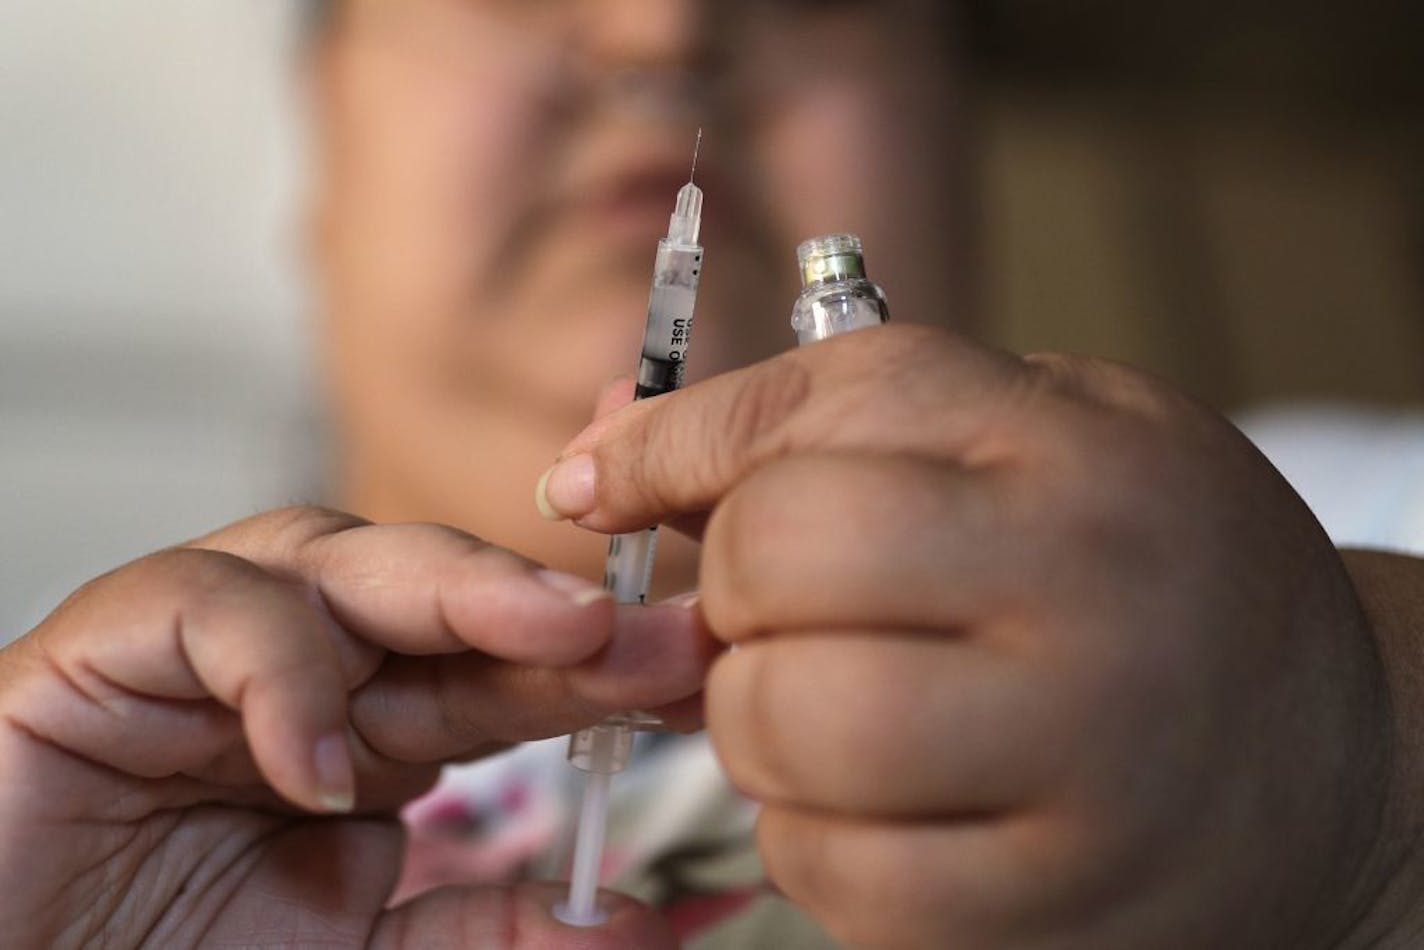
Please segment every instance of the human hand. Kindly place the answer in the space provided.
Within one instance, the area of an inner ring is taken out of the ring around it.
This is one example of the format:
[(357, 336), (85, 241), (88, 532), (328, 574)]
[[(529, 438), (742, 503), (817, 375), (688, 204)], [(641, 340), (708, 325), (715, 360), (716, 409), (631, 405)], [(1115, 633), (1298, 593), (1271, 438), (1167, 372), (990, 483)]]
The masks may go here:
[(892, 326), (849, 334), (606, 416), (575, 438), (544, 482), (544, 503), (584, 526), (613, 533), (667, 521), (704, 536), (701, 607), (714, 634), (739, 648), (717, 660), (707, 686), (708, 729), (734, 782), (765, 804), (758, 841), (772, 880), (843, 940), (875, 946), (1132, 948), (1336, 946), (1382, 885), (1375, 849), (1390, 757), (1387, 703), (1370, 631), (1337, 553), (1303, 503), (1253, 447), (1223, 419), (1127, 367), (1055, 355), (1017, 359), (926, 328)]
[(569, 929), (547, 914), (558, 889), (443, 889), (386, 912), (404, 843), (395, 810), (433, 783), (442, 762), (474, 758), (515, 742), (571, 732), (622, 708), (656, 707), (696, 693), (706, 669), (706, 639), (690, 610), (673, 607), (618, 609), (594, 584), (552, 572), (461, 532), (431, 525), (377, 526), (321, 509), (289, 509), (258, 516), (121, 568), (86, 585), (27, 636), (0, 651), (0, 931), (8, 947), (235, 944), (353, 946), (662, 946), (674, 942), (663, 924), (632, 901), (607, 895), (610, 922), (592, 930)]

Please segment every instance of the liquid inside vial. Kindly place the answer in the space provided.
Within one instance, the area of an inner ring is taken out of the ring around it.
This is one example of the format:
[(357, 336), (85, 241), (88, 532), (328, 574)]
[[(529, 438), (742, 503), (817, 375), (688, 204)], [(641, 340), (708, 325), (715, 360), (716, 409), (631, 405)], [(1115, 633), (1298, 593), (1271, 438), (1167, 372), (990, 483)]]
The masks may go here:
[(839, 333), (883, 324), (889, 317), (888, 305), (882, 289), (867, 278), (860, 238), (851, 234), (834, 234), (809, 240), (798, 246), (797, 253), (803, 289), (793, 309), (792, 323), (801, 344), (818, 341)]

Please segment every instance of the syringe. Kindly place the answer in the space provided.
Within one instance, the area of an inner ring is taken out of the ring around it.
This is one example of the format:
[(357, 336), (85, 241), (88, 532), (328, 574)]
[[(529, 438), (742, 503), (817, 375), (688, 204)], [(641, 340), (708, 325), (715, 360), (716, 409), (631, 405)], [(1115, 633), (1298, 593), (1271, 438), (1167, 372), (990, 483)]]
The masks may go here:
[[(659, 240), (634, 398), (643, 400), (681, 387), (703, 259), (699, 240), (703, 194), (693, 181), (703, 133), (699, 129), (689, 182), (679, 190), (666, 238)], [(622, 771), (630, 759), (634, 731), (660, 728), (662, 722), (656, 715), (638, 710), (615, 715), (570, 737), (568, 760), (587, 774), (574, 851), (568, 901), (557, 906), (554, 914), (567, 923), (582, 926), (597, 924), (605, 918), (596, 906), (599, 870), (603, 851), (612, 774)], [(612, 537), (605, 569), (604, 585), (617, 603), (644, 603), (648, 592), (657, 539), (657, 527)]]

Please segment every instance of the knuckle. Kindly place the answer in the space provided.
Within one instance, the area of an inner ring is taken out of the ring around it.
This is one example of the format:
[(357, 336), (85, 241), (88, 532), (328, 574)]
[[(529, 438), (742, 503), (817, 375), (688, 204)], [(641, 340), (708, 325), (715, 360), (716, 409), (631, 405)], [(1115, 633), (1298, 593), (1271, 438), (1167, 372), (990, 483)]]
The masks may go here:
[[(844, 500), (838, 467), (826, 464), (827, 459), (803, 454), (770, 460), (753, 471), (739, 484), (732, 494), (736, 502), (736, 526), (744, 533), (763, 535), (777, 535), (776, 528), (803, 528), (799, 523), (823, 508), (826, 503)], [(786, 523), (793, 520), (798, 524)]]
[[(417, 549), (457, 561), (464, 558), (477, 556), (484, 560), (514, 566), (532, 563), (525, 558), (507, 549), (486, 541), (476, 535), (452, 526), (431, 522), (410, 522), (402, 524), (376, 525), (365, 524), (354, 526), (355, 531), (363, 533), (367, 530), (378, 533), (387, 540), (408, 542), (413, 550)], [(318, 544), (336, 536), (331, 535), (319, 535), (311, 543)]]
[(764, 464), (737, 483), (714, 509), (703, 536), (702, 599), (707, 619), (719, 634), (739, 637), (757, 632), (767, 610), (778, 602), (788, 571), (797, 567), (797, 558), (807, 550), (807, 538), (817, 538), (825, 516), (842, 497), (835, 480), (817, 476), (817, 460), (789, 456)]
[(455, 572), (479, 565), (483, 570), (511, 574), (537, 567), (537, 562), (516, 552), (458, 528), (445, 525), (429, 523), (415, 526), (431, 543), (431, 551), (438, 549), (450, 554), (448, 565), (450, 571)]
[(698, 447), (708, 459), (721, 459), (724, 470), (733, 459), (768, 457), (784, 447), (785, 424), (808, 401), (812, 388), (812, 372), (800, 360), (782, 359), (748, 372), (742, 385), (734, 391), (717, 425), (708, 427), (703, 431), (704, 444)]
[(757, 840), (769, 877), (791, 898), (806, 909), (838, 939), (854, 946), (925, 946), (933, 917), (942, 911), (945, 896), (925, 872), (926, 856), (919, 847), (906, 847), (900, 829), (845, 822), (826, 816), (768, 805), (757, 824)]
[(818, 398), (814, 423), (818, 439), (828, 445), (858, 444), (900, 450), (947, 452), (969, 442), (978, 429), (995, 419), (1004, 394), (1023, 373), (1016, 356), (967, 343), (947, 331), (932, 327), (909, 325), (888, 325), (830, 340), (822, 352), (806, 352), (806, 359), (835, 384), (824, 386), (825, 396)]
[(726, 640), (740, 639), (757, 632), (766, 597), (775, 597), (775, 580), (770, 576), (767, 549), (774, 543), (772, 527), (759, 524), (757, 512), (764, 504), (754, 486), (743, 485), (732, 491), (713, 511), (704, 534), (704, 556), (700, 581), (704, 614), (711, 628)]
[[(926, 873), (926, 859), (934, 845), (920, 836), (897, 827), (882, 833), (871, 845), (874, 857), (870, 862), (861, 890), (865, 908), (891, 908), (902, 921), (922, 920), (940, 913), (948, 896), (946, 884), (941, 876), (932, 872)], [(911, 926), (911, 932), (924, 932), (923, 928)]]
[(127, 616), (135, 606), (150, 605), (191, 617), (206, 617), (235, 595), (249, 594), (265, 575), (255, 566), (235, 556), (216, 551), (175, 547), (148, 554), (86, 582), (59, 604), (35, 631), (62, 641), (85, 636), (112, 623), (115, 616)]
[(824, 863), (835, 870), (822, 872), (833, 879), (834, 890), (828, 897), (833, 909), (828, 925), (838, 938), (853, 946), (924, 946), (927, 936), (935, 929), (930, 922), (943, 914), (947, 897), (933, 873), (925, 871), (926, 856), (920, 848), (907, 847), (898, 829), (883, 833), (862, 827), (851, 838), (845, 838)]
[(264, 579), (265, 575), (257, 566), (235, 555), (209, 549), (170, 548), (147, 556), (133, 563), (131, 581), (139, 586), (176, 594), (187, 608), (197, 608), (231, 596), (234, 589), (245, 590)]
[(1048, 383), (1068, 389), (1073, 389), (1082, 385), (1096, 359), (1081, 355), (1052, 351), (1038, 351), (1024, 355), (1024, 363), (1035, 375)]
[(261, 563), (270, 560), (276, 552), (299, 550), (317, 539), (369, 524), (365, 519), (327, 507), (312, 505), (292, 505), (263, 512), (218, 530), (188, 543), (183, 547), (223, 551)]
[(891, 393), (904, 392), (912, 385), (929, 396), (941, 393), (940, 382), (950, 375), (961, 380), (966, 374), (985, 375), (1004, 360), (1004, 354), (969, 344), (942, 328), (911, 324), (889, 324), (872, 331), (847, 337), (847, 343), (861, 345), (854, 362), (857, 376), (868, 374), (876, 386)]
[(905, 323), (890, 323), (872, 333), (865, 335), (866, 345), (872, 349), (879, 362), (900, 364), (919, 362), (927, 358), (936, 359), (947, 348), (953, 346), (952, 338), (948, 331), (926, 325)]
[(766, 651), (752, 645), (722, 656), (714, 665), (706, 687), (709, 733), (734, 784), (758, 797), (776, 800), (788, 799), (783, 773), (785, 733), (776, 710), (775, 679)]
[[(705, 493), (709, 485), (715, 484), (715, 471), (709, 467), (714, 459), (708, 459), (697, 471), (689, 473), (681, 460), (693, 456), (694, 447), (701, 444), (701, 435), (684, 414), (674, 412), (646, 411), (641, 417), (641, 424), (631, 426), (622, 432), (616, 450), (610, 450), (601, 443), (595, 449), (599, 474), (597, 481), (598, 500), (601, 505), (635, 503), (661, 509), (678, 509)], [(645, 410), (651, 403), (635, 404), (632, 411)], [(610, 493), (610, 486), (621, 486), (616, 493)]]
[(755, 559), (749, 557), (746, 549), (757, 543), (743, 530), (736, 497), (734, 493), (723, 500), (713, 511), (707, 523), (703, 538), (703, 557), (699, 572), (699, 586), (703, 615), (714, 634), (728, 642), (740, 639), (751, 632), (755, 613), (748, 591), (758, 587), (758, 579), (749, 564)]
[(257, 523), (260, 527), (260, 532), (280, 548), (299, 550), (332, 535), (369, 525), (370, 521), (336, 510), (320, 506), (298, 505), (280, 509), (258, 516)]
[(609, 503), (604, 472), (612, 470), (617, 473), (614, 481), (626, 481), (643, 501), (659, 508), (677, 507), (681, 501), (677, 496), (679, 491), (696, 488), (687, 484), (685, 475), (678, 471), (675, 459), (683, 456), (688, 433), (683, 423), (663, 413), (650, 413), (645, 425), (631, 428), (626, 437), (626, 448), (614, 453), (599, 448), (597, 489), (600, 505)]
[(1095, 409), (1097, 418), (1122, 421), (1132, 419), (1154, 424), (1181, 407), (1181, 399), (1154, 377), (1127, 365), (1103, 358), (1054, 352), (1039, 352), (1024, 357), (1024, 363), (1030, 371), (1030, 377), (1040, 386), (1062, 399), (1086, 409)]
[(1135, 537), (1134, 520), (1153, 515), (1152, 501), (1171, 485), (1177, 446), (1161, 432), (1160, 413), (1167, 410), (1150, 380), (1109, 362), (1083, 357), (1052, 353), (1027, 357), (1030, 368), (1014, 411), (1026, 449), (1019, 460), (1025, 464), (1016, 471), (1016, 507), (1025, 520), (1054, 530), (1038, 532), (1073, 548), (1091, 550), (1103, 543)]
[(137, 565), (136, 579), (139, 589), (131, 593), (167, 598), (172, 605), (174, 622), (185, 637), (203, 640), (235, 623), (252, 631), (252, 643), (282, 640), (292, 644), (325, 641), (321, 616), (296, 584), (271, 574), (260, 565), (224, 551), (175, 548), (151, 555)]
[(762, 856), (768, 877), (791, 899), (813, 912), (817, 918), (825, 922), (825, 911), (838, 905), (845, 886), (831, 860), (830, 845), (831, 835), (813, 826), (808, 828), (806, 816), (781, 806), (767, 805), (758, 817), (755, 831), (757, 848)]
[(712, 628), (723, 638), (740, 638), (760, 632), (804, 607), (803, 598), (817, 595), (826, 569), (835, 571), (854, 561), (838, 551), (839, 539), (846, 537), (845, 524), (863, 517), (868, 503), (862, 491), (864, 476), (859, 463), (841, 457), (798, 455), (772, 460), (754, 469), (731, 490), (713, 510), (705, 531), (701, 584), (705, 614)]
[[(752, 468), (765, 460), (785, 453), (792, 439), (790, 422), (811, 394), (812, 374), (802, 360), (780, 358), (726, 377), (705, 411), (695, 417), (683, 412), (646, 412), (643, 424), (630, 429), (617, 453), (604, 453), (598, 464), (620, 474), (613, 482), (627, 481), (646, 504), (662, 510), (710, 505), (727, 485), (735, 484)], [(698, 459), (697, 469), (688, 471), (686, 459)]]

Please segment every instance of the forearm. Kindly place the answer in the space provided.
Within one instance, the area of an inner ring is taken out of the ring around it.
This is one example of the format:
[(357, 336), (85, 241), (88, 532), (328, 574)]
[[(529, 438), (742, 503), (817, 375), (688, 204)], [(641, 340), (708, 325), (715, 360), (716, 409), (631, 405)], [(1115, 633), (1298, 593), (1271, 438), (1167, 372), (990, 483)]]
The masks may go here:
[(1368, 906), (1342, 947), (1401, 948), (1417, 946), (1419, 935), (1424, 932), (1424, 560), (1376, 551), (1343, 550), (1342, 555), (1373, 635), (1381, 660), (1391, 713), (1389, 787), (1380, 823), (1380, 832), (1365, 884)]

